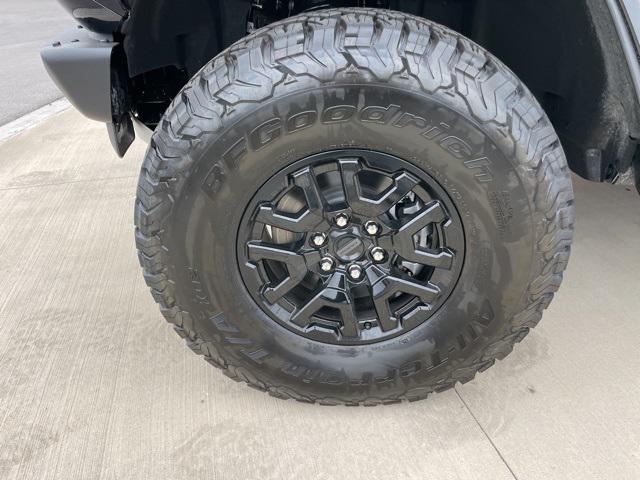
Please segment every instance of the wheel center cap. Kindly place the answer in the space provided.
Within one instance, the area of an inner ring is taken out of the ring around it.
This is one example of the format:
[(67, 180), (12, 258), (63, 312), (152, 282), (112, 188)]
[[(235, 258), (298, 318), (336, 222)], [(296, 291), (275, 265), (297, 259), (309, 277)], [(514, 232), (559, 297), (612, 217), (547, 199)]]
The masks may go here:
[(335, 256), (342, 262), (351, 262), (360, 259), (363, 255), (365, 251), (365, 246), (362, 240), (356, 236), (351, 234), (340, 236), (335, 242), (334, 249)]

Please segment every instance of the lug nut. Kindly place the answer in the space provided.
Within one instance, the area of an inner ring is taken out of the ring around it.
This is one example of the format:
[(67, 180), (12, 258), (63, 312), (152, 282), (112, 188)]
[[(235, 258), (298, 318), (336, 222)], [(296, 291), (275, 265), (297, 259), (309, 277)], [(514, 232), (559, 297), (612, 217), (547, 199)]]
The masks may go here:
[(386, 252), (380, 247), (374, 247), (371, 251), (371, 257), (376, 263), (380, 263), (384, 261), (386, 257)]
[(347, 226), (349, 222), (349, 217), (346, 213), (341, 213), (337, 215), (336, 216), (334, 220), (335, 224), (340, 228), (343, 228)]
[(378, 224), (372, 221), (368, 221), (370, 222), (366, 222), (365, 227), (366, 232), (370, 235), (373, 236), (378, 234), (380, 230), (380, 228)]
[(327, 237), (326, 234), (322, 233), (314, 233), (311, 238), (311, 244), (316, 247), (320, 247), (324, 245), (326, 241)]
[(324, 257), (321, 261), (320, 263), (320, 267), (323, 272), (330, 272), (333, 270), (334, 266), (334, 262), (332, 258), (328, 257)]
[(359, 265), (355, 264), (348, 266), (348, 273), (351, 279), (356, 280), (360, 280), (362, 277), (363, 273), (362, 269)]

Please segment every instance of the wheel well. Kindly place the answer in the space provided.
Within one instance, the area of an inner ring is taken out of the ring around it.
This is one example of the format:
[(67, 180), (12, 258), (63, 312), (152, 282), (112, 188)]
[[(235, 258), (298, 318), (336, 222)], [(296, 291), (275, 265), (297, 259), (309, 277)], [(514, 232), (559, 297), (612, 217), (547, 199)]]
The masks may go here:
[[(132, 109), (142, 121), (153, 127), (173, 96), (202, 65), (251, 30), (304, 11), (331, 7), (360, 6), (391, 9), (420, 16), (447, 26), (467, 36), (486, 48), (515, 72), (532, 91), (543, 106), (559, 134), (572, 170), (591, 181), (611, 181), (629, 169), (640, 137), (639, 105), (615, 26), (606, 3), (600, 0), (300, 0), (285, 2), (277, 0), (190, 0), (191, 8), (170, 0), (133, 0), (130, 14), (123, 26), (124, 44), (131, 78)], [(149, 15), (153, 9), (159, 14)]]

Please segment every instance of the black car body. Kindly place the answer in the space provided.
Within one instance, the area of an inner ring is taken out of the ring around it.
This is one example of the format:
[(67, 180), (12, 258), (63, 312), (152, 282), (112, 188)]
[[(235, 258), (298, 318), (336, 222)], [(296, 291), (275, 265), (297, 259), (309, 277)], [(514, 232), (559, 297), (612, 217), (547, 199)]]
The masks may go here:
[(638, 60), (640, 21), (640, 3), (636, 0), (521, 0), (456, 0), (452, 1), (380, 0), (372, 2), (303, 0), (294, 2), (235, 0), (190, 0), (186, 2), (162, 0), (61, 0), (79, 24), (78, 29), (64, 35), (42, 51), (44, 61), (53, 78), (75, 106), (88, 117), (108, 124), (112, 142), (121, 156), (134, 138), (133, 124), (141, 137), (148, 138), (168, 104), (190, 77), (214, 56), (247, 33), (279, 19), (312, 9), (340, 6), (360, 6), (389, 8), (427, 17), (463, 33), (491, 51), (520, 76), (542, 104), (560, 135), (572, 170), (588, 180), (613, 182), (630, 178), (640, 136), (640, 72)]

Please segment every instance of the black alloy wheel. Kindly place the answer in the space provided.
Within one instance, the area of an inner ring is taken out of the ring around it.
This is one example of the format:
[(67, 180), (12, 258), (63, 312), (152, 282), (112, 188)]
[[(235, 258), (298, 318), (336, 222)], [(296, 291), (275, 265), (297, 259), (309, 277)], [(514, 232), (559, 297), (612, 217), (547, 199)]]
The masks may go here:
[(317, 341), (351, 345), (371, 343), (402, 334), (427, 320), (445, 300), (458, 279), (464, 257), (464, 236), (460, 218), (449, 196), (433, 179), (404, 160), (383, 153), (360, 150), (327, 151), (299, 161), (273, 176), (257, 193), (247, 209), (238, 237), (238, 258), (245, 284), (255, 300), (273, 319), (303, 336)]

